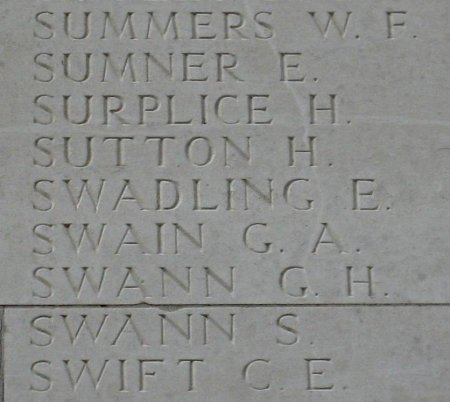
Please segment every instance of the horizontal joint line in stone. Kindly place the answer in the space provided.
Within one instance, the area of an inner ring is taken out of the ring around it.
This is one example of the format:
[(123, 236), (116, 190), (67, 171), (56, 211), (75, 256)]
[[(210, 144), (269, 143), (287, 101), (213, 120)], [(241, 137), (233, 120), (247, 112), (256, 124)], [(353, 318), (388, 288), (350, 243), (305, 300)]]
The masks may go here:
[(151, 304), (147, 303), (129, 304), (43, 304), (39, 305), (35, 304), (0, 305), (0, 308), (10, 309), (28, 309), (49, 308), (53, 309), (60, 308), (112, 308), (154, 308), (169, 309), (198, 308), (269, 308), (290, 307), (294, 308), (321, 307), (405, 307), (450, 307), (450, 302), (444, 303), (324, 303), (316, 304), (274, 303), (258, 303), (212, 304)]

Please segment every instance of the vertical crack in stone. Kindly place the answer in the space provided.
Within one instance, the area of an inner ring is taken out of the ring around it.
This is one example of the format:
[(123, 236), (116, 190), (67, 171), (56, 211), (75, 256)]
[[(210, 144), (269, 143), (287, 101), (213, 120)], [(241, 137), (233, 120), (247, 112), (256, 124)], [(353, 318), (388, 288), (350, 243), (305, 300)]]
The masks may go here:
[(4, 322), (5, 316), (5, 308), (1, 306), (0, 311), (0, 355), (1, 353), (0, 360), (0, 402), (4, 402), (4, 364), (5, 360), (4, 356), (5, 348), (5, 338), (4, 340), (5, 326)]

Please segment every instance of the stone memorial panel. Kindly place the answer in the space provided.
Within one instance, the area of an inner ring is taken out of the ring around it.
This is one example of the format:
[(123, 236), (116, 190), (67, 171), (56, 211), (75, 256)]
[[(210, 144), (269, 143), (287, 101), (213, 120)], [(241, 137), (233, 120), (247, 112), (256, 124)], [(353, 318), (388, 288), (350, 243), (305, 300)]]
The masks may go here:
[(450, 355), (448, 344), (450, 311), (441, 307), (373, 307), (369, 308), (304, 306), (293, 308), (194, 308), (173, 310), (150, 308), (9, 309), (6, 314), (6, 326), (5, 396), (7, 401), (39, 402), (54, 401), (114, 401), (153, 402), (204, 401), (233, 402), (239, 400), (254, 402), (290, 401), (331, 402), (363, 401), (368, 402), (446, 402), (450, 393), (449, 371)]
[(450, 1), (444, 0), (0, 0), (0, 189), (1, 317), (0, 401), (177, 401), (448, 402), (450, 359), (448, 349), (450, 293), (450, 116)]
[(283, 303), (449, 303), (449, 161), (448, 116), (449, 4), (447, 0), (419, 1), (152, 1), (134, 0), (40, 1), (1, 1), (1, 164), (1, 249), (3, 262), (0, 300), (4, 304), (40, 304)]

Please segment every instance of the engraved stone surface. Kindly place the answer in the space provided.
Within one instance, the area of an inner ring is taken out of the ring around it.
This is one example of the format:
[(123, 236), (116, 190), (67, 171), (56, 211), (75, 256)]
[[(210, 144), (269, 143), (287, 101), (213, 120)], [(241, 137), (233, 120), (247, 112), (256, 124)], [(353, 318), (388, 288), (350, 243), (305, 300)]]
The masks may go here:
[(85, 308), (69, 309), (16, 309), (7, 311), (6, 322), (9, 329), (6, 338), (6, 400), (30, 402), (59, 401), (178, 401), (324, 401), (336, 402), (357, 401), (391, 401), (400, 402), (447, 401), (450, 391), (449, 372), (448, 323), (450, 316), (448, 309), (439, 307), (384, 307), (362, 308), (346, 307), (324, 308), (310, 307), (291, 308), (201, 308), (167, 311), (150, 308), (118, 309)]
[(450, 1), (440, 0), (0, 0), (0, 166), (0, 249), (2, 260), (0, 288), (1, 330), (0, 401), (269, 401), (448, 402), (449, 398), (448, 308), (450, 304), (450, 207), (450, 141), (449, 137)]
[(35, 1), (2, 1), (2, 38), (1, 163), (3, 171), (1, 186), (3, 266), (0, 297), (3, 304), (268, 303), (441, 303), (450, 301), (448, 207), (448, 111), (449, 1), (360, 2), (348, 1)]

